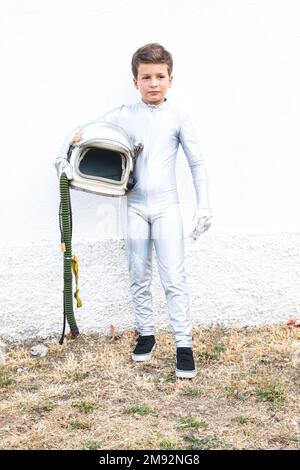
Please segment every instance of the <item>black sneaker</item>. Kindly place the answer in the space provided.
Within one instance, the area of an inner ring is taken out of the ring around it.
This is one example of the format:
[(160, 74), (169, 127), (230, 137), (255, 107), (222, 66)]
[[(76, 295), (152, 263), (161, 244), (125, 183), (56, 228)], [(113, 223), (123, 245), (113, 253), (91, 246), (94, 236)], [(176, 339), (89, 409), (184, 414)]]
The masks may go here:
[(145, 361), (151, 359), (151, 354), (153, 350), (154, 350), (156, 345), (155, 343), (155, 339), (154, 335), (141, 336), (141, 334), (138, 338), (137, 344), (134, 350), (132, 355), (132, 359), (135, 361)]
[(197, 373), (194, 361), (192, 348), (188, 347), (179, 347), (177, 348), (176, 359), (176, 377), (183, 378), (191, 378), (195, 377)]

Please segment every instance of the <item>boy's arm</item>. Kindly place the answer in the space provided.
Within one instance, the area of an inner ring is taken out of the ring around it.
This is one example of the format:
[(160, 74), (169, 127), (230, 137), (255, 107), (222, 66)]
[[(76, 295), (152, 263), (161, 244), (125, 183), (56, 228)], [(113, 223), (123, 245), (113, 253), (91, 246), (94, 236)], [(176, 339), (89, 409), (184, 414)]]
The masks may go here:
[(81, 133), (84, 129), (86, 127), (96, 122), (104, 120), (108, 122), (118, 123), (120, 111), (123, 105), (111, 109), (98, 118), (75, 128), (69, 133), (63, 142), (59, 150), (59, 152), (54, 164), (59, 178), (64, 171), (68, 179), (71, 180), (73, 176), (73, 170), (68, 160), (68, 151), (73, 141), (80, 141), (81, 137)]
[(189, 164), (196, 193), (197, 205), (197, 209), (194, 215), (193, 222), (193, 228), (191, 236), (196, 241), (202, 232), (203, 233), (211, 226), (212, 213), (209, 200), (209, 186), (205, 162), (201, 153), (197, 136), (195, 130), (188, 113), (186, 113), (183, 119), (179, 133), (179, 139)]
[(196, 193), (197, 203), (197, 207), (205, 209), (210, 208), (208, 187), (209, 187), (205, 162), (201, 153), (197, 136), (195, 130), (188, 113), (186, 113), (183, 119), (179, 133), (179, 139), (189, 164), (193, 179), (193, 181)]

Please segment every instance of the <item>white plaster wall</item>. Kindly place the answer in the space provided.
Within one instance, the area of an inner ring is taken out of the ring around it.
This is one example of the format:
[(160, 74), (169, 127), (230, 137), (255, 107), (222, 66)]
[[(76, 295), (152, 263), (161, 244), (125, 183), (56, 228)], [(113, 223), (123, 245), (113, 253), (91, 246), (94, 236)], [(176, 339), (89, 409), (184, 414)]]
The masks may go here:
[[(194, 324), (207, 326), (212, 324), (249, 326), (277, 323), (298, 317), (300, 300), (299, 233), (286, 233), (283, 238), (278, 233), (264, 235), (219, 233), (206, 234), (198, 244), (186, 244), (186, 269), (192, 315)], [(1, 291), (1, 313), (2, 337), (8, 340), (41, 337), (56, 334), (58, 338), (62, 328), (62, 259), (54, 243), (43, 242), (25, 247), (15, 247), (13, 251), (4, 248), (2, 255), (3, 262), (0, 273)], [(123, 241), (106, 241), (74, 243), (74, 250), (79, 260), (79, 288), (83, 306), (78, 309), (73, 305), (80, 332), (96, 332), (107, 334), (112, 323), (120, 332), (135, 326), (128, 281), (126, 252)], [(157, 328), (170, 328), (167, 307), (154, 256), (152, 286), (153, 308)]]
[[(0, 212), (0, 266), (1, 336), (9, 340), (57, 334), (61, 326), (62, 257), (59, 250), (60, 236), (58, 225), (58, 183), (53, 166), (61, 142), (73, 127), (97, 117), (113, 106), (138, 100), (140, 96), (133, 86), (130, 65), (132, 54), (140, 45), (153, 41), (161, 43), (172, 52), (174, 60), (174, 83), (169, 92), (170, 99), (178, 100), (190, 109), (206, 160), (214, 218), (213, 226), (196, 244), (186, 239), (186, 268), (190, 290), (191, 307), (195, 324), (220, 323), (249, 325), (283, 321), (299, 315), (299, 249), (300, 231), (298, 177), (299, 172), (300, 40), (300, 2), (296, 0), (227, 0), (152, 1), (150, 5), (137, 1), (68, 1), (2, 0), (0, 22), (1, 75), (0, 84), (2, 147), (1, 157)], [(126, 200), (113, 199), (72, 191), (74, 252), (80, 260), (80, 292), (85, 304), (77, 313), (80, 330), (106, 331), (111, 321), (121, 330), (134, 325), (128, 285), (127, 264), (121, 230)], [(183, 152), (179, 150), (177, 167), (178, 183), (186, 236), (189, 232), (195, 202), (191, 179)], [(168, 327), (166, 304), (154, 261), (153, 298), (158, 327)]]

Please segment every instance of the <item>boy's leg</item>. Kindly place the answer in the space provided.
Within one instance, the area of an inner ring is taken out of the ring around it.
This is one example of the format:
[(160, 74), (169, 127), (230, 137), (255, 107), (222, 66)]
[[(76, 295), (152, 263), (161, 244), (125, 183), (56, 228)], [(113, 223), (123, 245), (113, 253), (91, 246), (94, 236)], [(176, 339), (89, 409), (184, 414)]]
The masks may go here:
[(155, 247), (160, 278), (164, 288), (171, 322), (175, 335), (176, 347), (192, 347), (192, 322), (190, 313), (189, 300), (186, 281), (186, 276), (184, 268), (184, 240), (183, 227), (179, 204), (171, 204), (167, 208), (156, 213), (152, 218), (152, 235)]
[(127, 230), (127, 252), (129, 271), (130, 287), (135, 315), (137, 327), (141, 336), (154, 335), (154, 323), (152, 307), (152, 297), (150, 289), (152, 274), (152, 252), (153, 240), (151, 240), (151, 227), (145, 214), (135, 208), (128, 207)]

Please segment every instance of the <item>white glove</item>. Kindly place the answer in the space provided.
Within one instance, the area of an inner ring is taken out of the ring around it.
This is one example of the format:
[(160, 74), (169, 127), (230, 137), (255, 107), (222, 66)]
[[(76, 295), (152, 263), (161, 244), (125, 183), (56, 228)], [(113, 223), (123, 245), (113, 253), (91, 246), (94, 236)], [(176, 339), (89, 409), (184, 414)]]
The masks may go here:
[(57, 173), (59, 180), (63, 172), (64, 173), (65, 173), (68, 180), (72, 180), (73, 178), (73, 169), (71, 165), (67, 160), (63, 159), (61, 161), (56, 163), (56, 165)]
[(73, 180), (73, 168), (69, 162), (67, 158), (68, 151), (71, 144), (76, 145), (82, 139), (81, 132), (81, 127), (76, 127), (67, 137), (64, 141), (60, 149), (59, 154), (54, 163), (57, 173), (58, 178), (60, 179), (62, 173), (64, 172), (69, 180)]
[(205, 208), (198, 207), (194, 215), (193, 220), (193, 229), (189, 237), (196, 241), (202, 233), (203, 233), (208, 230), (211, 225), (212, 219), (213, 218), (212, 211), (209, 207), (205, 207)]

